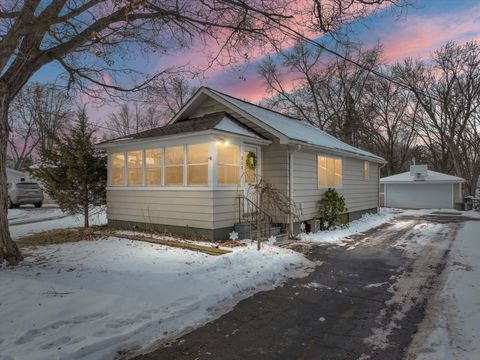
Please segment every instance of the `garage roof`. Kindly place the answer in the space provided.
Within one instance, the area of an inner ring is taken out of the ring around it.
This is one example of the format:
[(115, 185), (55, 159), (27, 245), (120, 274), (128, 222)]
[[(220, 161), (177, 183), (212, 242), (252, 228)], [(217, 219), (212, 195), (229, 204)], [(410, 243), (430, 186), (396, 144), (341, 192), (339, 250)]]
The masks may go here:
[(415, 180), (414, 176), (412, 176), (410, 172), (406, 172), (386, 177), (380, 179), (380, 183), (442, 183), (462, 183), (466, 181), (462, 178), (458, 177), (433, 171), (427, 169), (427, 176), (425, 176), (424, 180)]

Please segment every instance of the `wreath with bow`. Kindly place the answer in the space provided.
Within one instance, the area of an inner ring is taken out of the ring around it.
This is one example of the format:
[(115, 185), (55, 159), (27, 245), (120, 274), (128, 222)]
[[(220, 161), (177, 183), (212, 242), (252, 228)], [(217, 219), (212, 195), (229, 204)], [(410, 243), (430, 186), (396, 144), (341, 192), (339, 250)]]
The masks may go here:
[(246, 160), (246, 167), (250, 170), (255, 170), (257, 166), (257, 157), (255, 153), (250, 151), (247, 153)]

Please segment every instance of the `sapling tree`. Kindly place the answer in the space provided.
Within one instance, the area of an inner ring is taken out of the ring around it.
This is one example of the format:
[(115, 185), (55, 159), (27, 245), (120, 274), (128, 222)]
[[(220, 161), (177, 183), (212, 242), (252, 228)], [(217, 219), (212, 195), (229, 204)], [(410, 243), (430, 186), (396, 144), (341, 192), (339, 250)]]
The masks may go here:
[(62, 210), (72, 215), (82, 214), (84, 218), (84, 227), (89, 228), (89, 219), (92, 209), (100, 204), (104, 204), (106, 197), (107, 161), (104, 153), (94, 147), (96, 140), (94, 127), (89, 123), (85, 107), (77, 110), (73, 128), (58, 135), (52, 135), (52, 148), (42, 150), (40, 154), (41, 162), (39, 168), (34, 170), (34, 174), (43, 184), (47, 193), (56, 201)]

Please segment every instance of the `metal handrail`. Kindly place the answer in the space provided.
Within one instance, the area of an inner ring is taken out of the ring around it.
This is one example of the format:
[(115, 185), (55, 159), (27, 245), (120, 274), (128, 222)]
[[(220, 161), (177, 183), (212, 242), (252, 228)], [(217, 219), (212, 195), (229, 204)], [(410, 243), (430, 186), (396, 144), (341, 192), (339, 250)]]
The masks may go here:
[(243, 195), (240, 195), (237, 197), (238, 201), (238, 219), (239, 223), (248, 223), (256, 229), (253, 230), (258, 230), (257, 224), (260, 223), (260, 227), (263, 225), (268, 237), (270, 237), (271, 233), (271, 229), (273, 224), (273, 217), (266, 212), (251, 200), (247, 197)]

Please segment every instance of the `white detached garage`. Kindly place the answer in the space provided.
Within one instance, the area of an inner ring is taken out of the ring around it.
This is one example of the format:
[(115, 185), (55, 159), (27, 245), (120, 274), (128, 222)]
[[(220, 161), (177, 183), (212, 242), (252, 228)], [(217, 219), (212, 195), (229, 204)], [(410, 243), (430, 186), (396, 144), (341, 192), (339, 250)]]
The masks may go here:
[(423, 208), (454, 208), (456, 202), (462, 202), (462, 185), (464, 179), (454, 176), (428, 170), (426, 165), (412, 165), (409, 172), (402, 173), (380, 179), (381, 189), (381, 195), (383, 195), (383, 204), (387, 207), (420, 209)]

